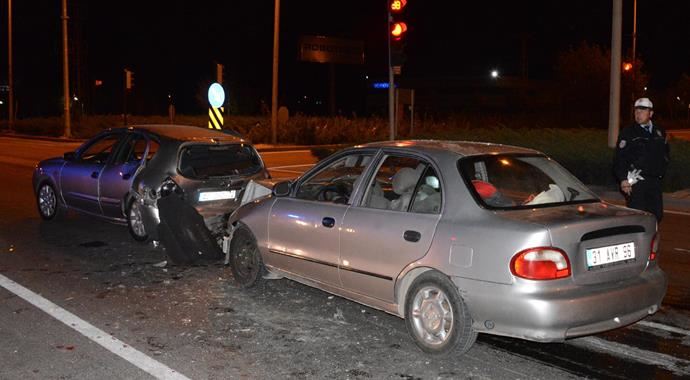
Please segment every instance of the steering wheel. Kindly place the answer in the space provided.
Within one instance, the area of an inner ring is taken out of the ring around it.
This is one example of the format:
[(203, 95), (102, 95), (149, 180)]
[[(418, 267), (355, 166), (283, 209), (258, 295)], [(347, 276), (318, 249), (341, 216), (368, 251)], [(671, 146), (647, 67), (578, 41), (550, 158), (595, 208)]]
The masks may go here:
[(325, 201), (342, 204), (346, 204), (349, 199), (349, 193), (347, 184), (342, 182), (338, 182), (327, 185), (321, 188), (316, 195), (316, 199), (320, 201)]

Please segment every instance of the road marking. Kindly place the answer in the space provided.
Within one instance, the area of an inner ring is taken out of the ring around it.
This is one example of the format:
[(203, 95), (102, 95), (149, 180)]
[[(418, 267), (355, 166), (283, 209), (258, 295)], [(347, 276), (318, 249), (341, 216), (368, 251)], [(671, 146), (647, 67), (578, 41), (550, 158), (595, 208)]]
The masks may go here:
[(274, 169), (269, 169), (269, 171), (274, 172), (281, 172), (288, 173), (301, 174), (305, 172), (301, 171), (288, 170)]
[(663, 324), (655, 322), (647, 321), (640, 321), (636, 323), (638, 325), (663, 330), (665, 331), (683, 335), (690, 336), (690, 330), (687, 330), (676, 327)]
[(690, 253), (690, 249), (678, 248), (674, 248), (674, 250), (682, 252)]
[(662, 353), (654, 352), (599, 338), (591, 337), (576, 338), (568, 342), (570, 344), (599, 352), (607, 353), (616, 355), (620, 357), (627, 358), (646, 364), (662, 367), (680, 376), (690, 375), (690, 361)]
[(311, 153), (311, 150), (291, 150), (279, 151), (263, 152), (259, 149), (256, 149), (259, 151), (260, 155), (281, 154), (288, 153)]
[(664, 210), (664, 213), (673, 214), (677, 215), (690, 216), (690, 212), (686, 212), (670, 210)]
[(101, 330), (66, 310), (10, 279), (0, 274), (0, 286), (15, 294), (59, 321), (115, 354), (158, 379), (166, 379), (189, 380), (189, 378), (157, 361), (153, 359), (120, 340)]
[(289, 168), (308, 167), (312, 167), (316, 164), (297, 164), (295, 165), (288, 165), (272, 167), (269, 167), (269, 170), (273, 170), (275, 169), (279, 170), (283, 168)]

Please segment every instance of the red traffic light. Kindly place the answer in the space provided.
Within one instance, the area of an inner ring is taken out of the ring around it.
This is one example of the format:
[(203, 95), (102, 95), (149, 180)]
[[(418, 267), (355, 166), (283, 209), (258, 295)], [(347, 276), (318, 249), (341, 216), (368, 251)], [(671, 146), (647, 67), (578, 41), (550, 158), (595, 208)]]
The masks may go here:
[(392, 0), (390, 3), (390, 11), (393, 13), (397, 13), (402, 11), (402, 10), (405, 6), (407, 2), (406, 0)]
[(405, 22), (396, 22), (391, 25), (391, 36), (392, 36), (394, 40), (400, 40), (407, 30), (407, 26)]

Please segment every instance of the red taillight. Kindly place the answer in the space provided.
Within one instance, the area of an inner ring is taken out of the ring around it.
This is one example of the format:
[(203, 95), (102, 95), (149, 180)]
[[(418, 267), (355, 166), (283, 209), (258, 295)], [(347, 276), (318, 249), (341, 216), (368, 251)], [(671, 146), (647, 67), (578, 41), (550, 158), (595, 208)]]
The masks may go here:
[(510, 268), (512, 273), (516, 276), (523, 278), (534, 280), (550, 280), (568, 277), (571, 273), (570, 264), (566, 254), (562, 250), (552, 247), (539, 247), (527, 249), (517, 253), (512, 259)]
[(649, 258), (650, 262), (656, 259), (657, 254), (659, 246), (659, 235), (657, 231), (654, 236), (651, 243), (651, 248)]

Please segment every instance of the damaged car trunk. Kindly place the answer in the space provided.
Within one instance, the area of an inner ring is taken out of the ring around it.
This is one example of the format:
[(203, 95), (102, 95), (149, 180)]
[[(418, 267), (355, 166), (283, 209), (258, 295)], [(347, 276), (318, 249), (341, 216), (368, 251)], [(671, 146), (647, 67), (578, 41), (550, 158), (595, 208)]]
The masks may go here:
[(221, 254), (221, 245), (226, 234), (228, 217), (241, 203), (242, 197), (249, 181), (269, 178), (268, 174), (260, 157), (252, 145), (237, 137), (223, 134), (176, 140), (176, 144), (162, 144), (159, 153), (138, 176), (133, 186), (132, 202), (138, 207), (131, 207), (139, 212), (143, 228), (151, 239), (160, 241), (172, 263), (187, 264), (202, 259), (218, 259)]

